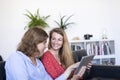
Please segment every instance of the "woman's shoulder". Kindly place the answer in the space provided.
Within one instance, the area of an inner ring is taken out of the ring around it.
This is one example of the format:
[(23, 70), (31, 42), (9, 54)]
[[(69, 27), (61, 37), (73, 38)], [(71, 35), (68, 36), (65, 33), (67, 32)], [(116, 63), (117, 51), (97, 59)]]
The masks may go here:
[(6, 61), (7, 62), (11, 62), (18, 63), (19, 60), (19, 64), (21, 62), (24, 62), (25, 59), (29, 59), (28, 58), (23, 52), (19, 51), (14, 51), (9, 57)]
[(13, 59), (11, 60), (16, 59), (20, 58), (20, 55), (23, 53), (19, 51), (14, 51), (14, 53), (13, 51), (7, 60), (10, 60)]
[(53, 59), (53, 55), (52, 54), (49, 50), (45, 52), (41, 58), (42, 62), (44, 60), (52, 60)]
[(51, 52), (48, 50), (42, 55), (45, 56), (51, 56)]
[(6, 65), (10, 66), (11, 65), (13, 67), (15, 67), (19, 65), (19, 66), (23, 64), (24, 64), (23, 56), (21, 55), (23, 55), (22, 52), (16, 51), (12, 53), (10, 57), (6, 60)]

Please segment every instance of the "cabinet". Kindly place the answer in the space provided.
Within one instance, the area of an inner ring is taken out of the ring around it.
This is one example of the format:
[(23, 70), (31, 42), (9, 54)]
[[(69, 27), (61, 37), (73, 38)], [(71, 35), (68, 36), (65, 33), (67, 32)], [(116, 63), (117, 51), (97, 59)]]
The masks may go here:
[(110, 65), (115, 65), (116, 63), (115, 47), (115, 41), (113, 40), (82, 40), (84, 41), (78, 40), (74, 40), (76, 41), (70, 41), (70, 45), (73, 52), (74, 51), (84, 49), (86, 50), (88, 55), (94, 54), (95, 56), (92, 62), (94, 64)]

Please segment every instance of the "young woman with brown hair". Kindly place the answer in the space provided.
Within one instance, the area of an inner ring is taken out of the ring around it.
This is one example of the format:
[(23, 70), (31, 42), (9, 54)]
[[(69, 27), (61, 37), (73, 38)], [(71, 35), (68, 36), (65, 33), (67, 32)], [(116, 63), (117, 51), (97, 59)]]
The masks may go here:
[(63, 74), (66, 69), (73, 64), (74, 64), (74, 62), (71, 49), (70, 48), (69, 44), (65, 31), (59, 28), (55, 28), (51, 30), (49, 34), (49, 40), (48, 49), (44, 54), (41, 59), (42, 62), (46, 70), (50, 75), (53, 79), (55, 79), (62, 74)]

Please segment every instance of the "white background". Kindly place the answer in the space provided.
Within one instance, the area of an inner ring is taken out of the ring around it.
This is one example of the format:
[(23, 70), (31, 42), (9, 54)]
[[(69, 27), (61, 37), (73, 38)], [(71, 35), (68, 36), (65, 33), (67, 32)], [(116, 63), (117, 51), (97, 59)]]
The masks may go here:
[(34, 14), (39, 7), (40, 13), (40, 15), (43, 16), (51, 15), (50, 19), (49, 17), (48, 19), (48, 23), (50, 26), (50, 28), (46, 30), (47, 32), (52, 28), (57, 26), (54, 21), (55, 20), (59, 20), (60, 13), (62, 15), (67, 15), (69, 16), (73, 14), (75, 16), (71, 17), (70, 22), (74, 22), (76, 24), (71, 25), (66, 31), (67, 35), (70, 41), (73, 37), (79, 36), (78, 37), (82, 40), (84, 40), (83, 35), (87, 33), (94, 35), (92, 36), (94, 37), (90, 39), (96, 40), (100, 40), (102, 37), (103, 32), (105, 29), (108, 39), (112, 39), (115, 40), (115, 52), (117, 57), (118, 63), (120, 60), (120, 17), (120, 0), (0, 0), (0, 54), (4, 59), (5, 60), (10, 56), (12, 52), (16, 50), (17, 44), (19, 43), (22, 36), (26, 30), (24, 30), (24, 28), (27, 24), (28, 23), (28, 19), (24, 14), (26, 13), (26, 9), (32, 12)]

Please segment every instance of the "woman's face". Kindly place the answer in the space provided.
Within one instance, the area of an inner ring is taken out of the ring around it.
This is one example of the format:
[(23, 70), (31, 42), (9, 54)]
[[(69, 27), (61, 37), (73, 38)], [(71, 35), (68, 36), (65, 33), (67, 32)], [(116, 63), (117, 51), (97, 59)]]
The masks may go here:
[(52, 49), (57, 50), (59, 50), (63, 45), (63, 36), (55, 32), (53, 32), (52, 35), (51, 39), (51, 43)]
[(44, 51), (47, 47), (47, 40), (46, 40), (42, 42), (38, 44), (37, 43), (37, 48), (39, 51), (39, 55), (37, 56), (41, 57), (43, 55)]

